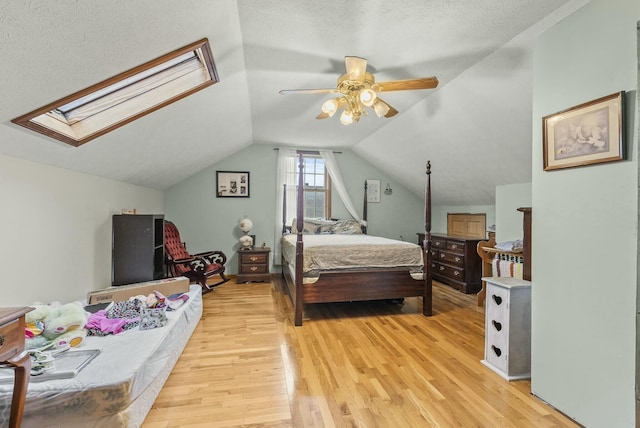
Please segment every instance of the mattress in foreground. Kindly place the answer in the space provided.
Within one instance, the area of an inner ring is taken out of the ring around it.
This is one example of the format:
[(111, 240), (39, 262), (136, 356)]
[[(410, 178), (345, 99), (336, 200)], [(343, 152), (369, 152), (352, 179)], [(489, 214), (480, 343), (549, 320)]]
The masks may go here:
[[(329, 271), (391, 269), (408, 270), (415, 279), (422, 279), (423, 255), (422, 248), (416, 244), (404, 241), (399, 241), (387, 238), (361, 234), (303, 234), (303, 241), (304, 249), (303, 256), (305, 283), (311, 282), (319, 276), (322, 271)], [(282, 236), (282, 253), (290, 268), (294, 271), (295, 261), (296, 234), (290, 234)]]
[[(146, 330), (135, 328), (116, 335), (87, 337), (85, 343), (76, 351), (100, 350), (99, 354), (92, 360), (73, 378), (42, 381), (31, 381), (28, 388), (22, 427), (27, 428), (62, 427), (140, 427), (202, 315), (202, 295), (200, 285), (190, 285), (188, 302), (175, 311), (167, 312), (168, 323), (163, 327)], [(8, 426), (13, 383), (0, 384), (0, 427)]]

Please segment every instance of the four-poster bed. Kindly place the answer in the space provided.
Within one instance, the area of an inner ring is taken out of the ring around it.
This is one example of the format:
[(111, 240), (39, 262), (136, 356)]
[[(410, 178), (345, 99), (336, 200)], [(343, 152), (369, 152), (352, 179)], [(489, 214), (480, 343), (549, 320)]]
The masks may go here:
[[(282, 272), (294, 309), (294, 325), (302, 326), (304, 305), (310, 303), (322, 303), (390, 299), (401, 299), (407, 297), (423, 297), (423, 314), (429, 317), (432, 313), (431, 240), (431, 211), (430, 162), (427, 163), (427, 181), (425, 195), (425, 238), (421, 248), (412, 243), (362, 235), (351, 235), (358, 242), (355, 247), (334, 247), (334, 253), (350, 257), (333, 257), (343, 262), (345, 258), (367, 260), (366, 264), (348, 267), (340, 265), (322, 269), (323, 262), (317, 262), (318, 250), (322, 247), (326, 248), (330, 239), (336, 237), (335, 245), (345, 245), (344, 241), (348, 239), (343, 235), (321, 235), (318, 230), (312, 234), (303, 235), (304, 225), (303, 195), (304, 187), (304, 162), (300, 155), (297, 196), (297, 212), (294, 227), (291, 234), (286, 223), (286, 185), (283, 206)], [(377, 259), (380, 253), (391, 255), (393, 262)], [(371, 253), (363, 251), (379, 244), (386, 245)], [(366, 182), (363, 214), (366, 222)], [(305, 242), (312, 256), (305, 255)], [(410, 254), (411, 262), (399, 253)], [(311, 266), (316, 268), (312, 273), (304, 271)], [(415, 252), (416, 248), (418, 253), (418, 261)]]

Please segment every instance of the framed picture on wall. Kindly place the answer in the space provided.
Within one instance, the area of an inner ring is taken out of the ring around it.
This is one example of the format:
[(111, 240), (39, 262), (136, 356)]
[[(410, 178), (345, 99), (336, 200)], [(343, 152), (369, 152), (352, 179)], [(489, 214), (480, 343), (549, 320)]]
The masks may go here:
[(250, 198), (250, 187), (249, 172), (229, 171), (216, 171), (216, 197), (225, 197)]
[(623, 129), (623, 102), (624, 90), (604, 97), (593, 100), (547, 116), (543, 117), (543, 162), (545, 171), (609, 162), (624, 160)]
[(373, 179), (366, 179), (367, 187), (367, 202), (380, 203), (381, 180)]

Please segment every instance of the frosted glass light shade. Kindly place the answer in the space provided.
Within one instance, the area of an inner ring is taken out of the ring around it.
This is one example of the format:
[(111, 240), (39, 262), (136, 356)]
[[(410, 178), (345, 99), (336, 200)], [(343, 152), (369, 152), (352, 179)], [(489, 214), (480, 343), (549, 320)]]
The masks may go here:
[(387, 114), (389, 111), (389, 106), (385, 103), (381, 102), (378, 100), (373, 104), (373, 108), (378, 117), (380, 118)]
[(359, 98), (362, 104), (368, 107), (372, 106), (377, 98), (377, 94), (372, 89), (368, 88), (364, 88), (360, 91), (359, 96)]
[(246, 219), (241, 220), (239, 224), (239, 228), (244, 232), (247, 233), (252, 229), (253, 225), (252, 221), (250, 219), (246, 218)]
[(345, 109), (341, 115), (340, 120), (343, 125), (349, 125), (353, 123), (353, 115), (351, 111)]
[(324, 102), (322, 106), (322, 111), (330, 116), (333, 116), (337, 110), (338, 106), (338, 101), (334, 98), (333, 98)]
[(253, 246), (253, 238), (249, 235), (243, 235), (243, 236), (239, 238), (239, 242), (240, 242), (243, 248), (249, 248)]

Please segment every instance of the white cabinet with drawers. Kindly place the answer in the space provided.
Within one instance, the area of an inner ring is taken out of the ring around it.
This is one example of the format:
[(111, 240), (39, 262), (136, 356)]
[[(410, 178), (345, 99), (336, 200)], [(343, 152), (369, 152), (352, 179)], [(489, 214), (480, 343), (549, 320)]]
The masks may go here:
[(510, 380), (530, 378), (531, 356), (531, 282), (519, 279), (506, 277), (486, 277), (481, 279), (487, 283), (485, 323), (485, 355), (482, 363), (506, 379)]

